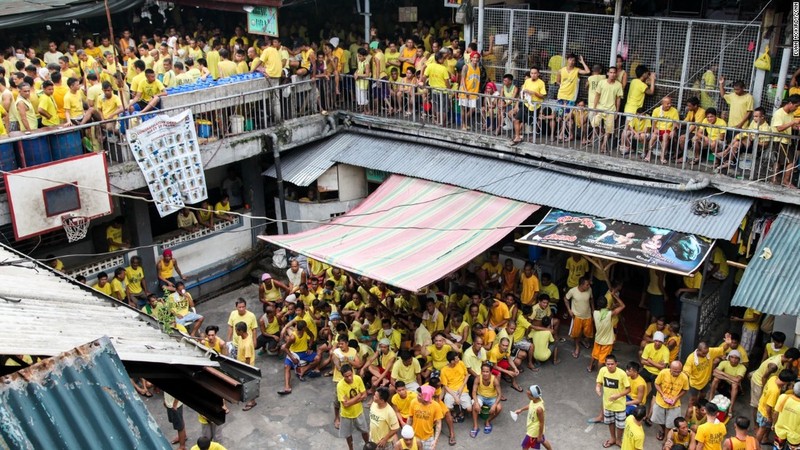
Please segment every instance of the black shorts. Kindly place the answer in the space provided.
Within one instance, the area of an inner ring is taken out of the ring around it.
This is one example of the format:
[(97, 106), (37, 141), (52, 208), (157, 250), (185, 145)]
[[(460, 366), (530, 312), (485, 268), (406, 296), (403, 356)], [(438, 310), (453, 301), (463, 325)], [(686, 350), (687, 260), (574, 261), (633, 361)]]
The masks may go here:
[(276, 339), (272, 337), (268, 337), (262, 334), (257, 337), (256, 346), (257, 349), (265, 348), (265, 347), (269, 348), (273, 348), (277, 347), (278, 343)]
[(173, 426), (173, 430), (180, 431), (185, 429), (185, 425), (183, 415), (183, 404), (176, 409), (167, 408), (167, 416), (168, 420)]
[(645, 381), (649, 383), (653, 383), (655, 380), (657, 376), (651, 373), (644, 368), (642, 368), (639, 373)]
[(517, 111), (515, 118), (517, 120), (524, 123), (532, 123), (534, 116), (535, 111), (531, 111), (525, 105), (520, 105)]

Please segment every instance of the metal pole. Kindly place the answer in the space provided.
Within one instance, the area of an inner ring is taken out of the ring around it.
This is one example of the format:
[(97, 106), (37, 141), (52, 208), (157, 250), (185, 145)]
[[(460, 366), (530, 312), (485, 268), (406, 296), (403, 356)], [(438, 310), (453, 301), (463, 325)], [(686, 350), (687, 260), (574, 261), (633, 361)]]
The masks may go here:
[[(117, 51), (117, 43), (115, 39), (111, 17), (110, 9), (108, 4), (108, 0), (104, 0), (104, 3), (106, 14), (109, 30), (109, 34), (110, 40), (112, 44), (112, 51), (114, 55), (115, 64), (119, 66), (121, 71), (121, 60), (120, 56)], [(128, 106), (121, 91), (119, 96), (124, 110), (127, 110)], [(118, 69), (114, 66), (114, 70)]]
[(281, 223), (281, 228), (284, 234), (288, 234), (288, 228), (285, 197), (284, 182), (282, 177), (282, 173), (280, 155), (280, 146), (278, 138), (273, 132), (267, 135), (272, 141), (273, 154), (276, 171), (276, 177), (279, 200), (279, 208), (282, 222)]
[(659, 20), (657, 23), (656, 44), (656, 48), (655, 61), (654, 66), (656, 75), (659, 76), (660, 74), (661, 45), (661, 41), (662, 27), (663, 23)]
[(680, 112), (682, 106), (683, 96), (687, 77), (689, 56), (690, 50), (692, 29), (693, 27), (693, 22), (689, 21), (687, 25), (686, 36), (682, 66), (681, 77), (679, 87), (678, 101), (676, 106)]
[(617, 47), (619, 42), (620, 32), (620, 22), (622, 7), (622, 0), (616, 0), (615, 11), (612, 35), (611, 50), (610, 58), (609, 63), (609, 67), (615, 66), (616, 62)]
[(371, 38), (370, 34), (370, 30), (371, 26), (370, 21), (371, 16), (370, 13), (370, 0), (365, 0), (364, 16), (365, 26), (365, 40), (368, 44)]
[(774, 100), (773, 110), (779, 108), (782, 102), (786, 81), (788, 74), (791, 55), (792, 48), (788, 46), (783, 48), (783, 51), (777, 87)]
[[(767, 75), (767, 71), (757, 69), (753, 66), (753, 74), (751, 78), (751, 93), (754, 99), (754, 106), (756, 107), (761, 106), (760, 102), (762, 97), (763, 90)], [(755, 55), (754, 59), (760, 55), (769, 43), (769, 39), (762, 39)]]
[(510, 9), (510, 17), (508, 35), (508, 57), (506, 63), (506, 73), (513, 73), (512, 70), (514, 65), (513, 46), (514, 24), (514, 9)]
[[(717, 72), (718, 76), (723, 74), (724, 52), (725, 48), (727, 44), (727, 38), (726, 34), (727, 28), (724, 24), (723, 27), (721, 41), (721, 46)], [(735, 79), (731, 79), (730, 82), (736, 81)]]
[(478, 52), (482, 52), (483, 48), (484, 33), (485, 7), (485, 0), (479, 0), (478, 5), (478, 21), (477, 40)]
[[(566, 13), (564, 17), (564, 28), (562, 40), (562, 50), (561, 54), (562, 58), (566, 57), (568, 41), (568, 31), (569, 13)], [(566, 65), (566, 61), (563, 61), (561, 66)], [(555, 73), (551, 75), (555, 77)]]

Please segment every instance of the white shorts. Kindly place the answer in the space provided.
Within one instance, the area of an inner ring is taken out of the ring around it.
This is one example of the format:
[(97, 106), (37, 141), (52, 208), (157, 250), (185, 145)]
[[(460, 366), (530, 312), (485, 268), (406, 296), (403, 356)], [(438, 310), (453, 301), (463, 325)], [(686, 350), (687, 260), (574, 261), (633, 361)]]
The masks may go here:
[(356, 99), (357, 105), (362, 106), (367, 105), (368, 103), (368, 90), (366, 89), (358, 89), (357, 87), (356, 92)]
[(459, 102), (462, 107), (473, 108), (475, 108), (477, 103), (477, 99), (460, 99)]
[[(462, 392), (459, 397), (458, 402), (460, 406), (464, 409), (469, 408), (472, 404), (472, 400), (469, 394)], [(448, 393), (446, 393), (443, 400), (447, 408), (451, 409), (455, 406), (456, 400), (453, 396)]]

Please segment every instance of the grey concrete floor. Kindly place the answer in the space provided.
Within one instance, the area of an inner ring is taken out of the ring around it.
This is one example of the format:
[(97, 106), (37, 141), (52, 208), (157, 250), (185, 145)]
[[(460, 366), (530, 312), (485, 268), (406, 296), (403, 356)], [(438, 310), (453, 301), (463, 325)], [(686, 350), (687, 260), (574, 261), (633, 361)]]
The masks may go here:
[[(260, 449), (310, 450), (315, 449), (347, 449), (346, 441), (337, 437), (333, 424), (332, 402), (334, 389), (330, 378), (320, 378), (301, 383), (295, 377), (292, 381), (294, 392), (284, 398), (275, 393), (283, 387), (283, 360), (276, 357), (259, 356), (256, 363), (262, 370), (261, 392), (255, 408), (247, 412), (241, 411), (242, 405), (232, 405), (226, 423), (218, 428), (216, 440), (231, 450)], [(536, 374), (526, 370), (520, 377), (520, 386), (539, 384), (543, 390), (546, 407), (546, 435), (555, 449), (600, 448), (609, 435), (608, 428), (601, 424), (588, 424), (587, 419), (599, 413), (600, 401), (594, 390), (596, 372), (588, 375), (585, 369), (589, 360), (589, 352), (582, 349), (580, 359), (571, 358), (572, 343), (568, 341), (558, 345), (561, 362), (558, 366), (546, 365)], [(499, 449), (517, 449), (525, 431), (524, 414), (515, 423), (506, 411), (524, 406), (528, 403), (524, 393), (519, 393), (504, 385), (504, 393), (509, 400), (504, 403), (505, 411), (495, 422), (493, 431), (489, 436), (482, 433), (474, 439), (469, 436), (471, 420), (455, 425), (456, 442), (455, 449), (485, 449), (489, 446)], [(250, 285), (199, 304), (197, 310), (206, 317), (205, 323), (220, 325), (220, 336), (225, 337), (227, 333), (227, 317), (234, 308), (235, 298), (244, 297), (252, 306), (257, 306), (257, 287)], [(172, 439), (176, 435), (167, 421), (161, 395), (143, 399), (168, 438)], [(188, 438), (187, 449), (195, 443), (201, 429), (195, 411), (184, 408)], [(636, 347), (618, 344), (615, 352), (622, 366), (636, 356)], [(645, 450), (661, 449), (654, 427), (646, 429)], [(447, 426), (443, 424), (442, 438), (437, 448), (449, 448), (447, 440)], [(750, 408), (737, 400), (738, 411), (750, 414)], [(361, 449), (361, 439), (356, 437), (356, 450)]]

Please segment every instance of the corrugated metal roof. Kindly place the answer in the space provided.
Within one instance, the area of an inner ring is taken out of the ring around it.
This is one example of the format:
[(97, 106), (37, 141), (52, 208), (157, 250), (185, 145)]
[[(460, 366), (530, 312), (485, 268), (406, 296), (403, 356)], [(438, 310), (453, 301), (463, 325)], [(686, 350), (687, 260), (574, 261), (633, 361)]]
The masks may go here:
[(131, 384), (127, 372), (108, 338), (102, 338), (20, 370), (0, 379), (0, 447), (18, 449), (89, 449), (94, 448), (127, 450), (132, 449), (173, 449)]
[[(800, 288), (800, 266), (797, 262), (800, 254), (800, 207), (785, 207), (774, 221), (766, 237), (760, 242), (753, 258), (749, 262), (733, 298), (731, 305), (750, 307), (765, 313), (780, 315), (784, 314), (800, 316), (800, 304), (795, 294)], [(769, 249), (770, 257), (766, 260), (764, 249)]]
[(0, 342), (0, 354), (51, 356), (108, 335), (121, 359), (127, 361), (151, 362), (200, 366), (219, 366), (217, 362), (210, 360), (205, 351), (196, 344), (182, 341), (163, 333), (149, 316), (112, 299), (4, 246), (0, 246), (0, 300), (0, 328), (5, 333)]
[[(343, 149), (332, 158), (337, 162), (440, 182), (480, 191), (511, 199), (648, 226), (653, 226), (713, 238), (730, 239), (753, 203), (751, 199), (707, 190), (692, 192), (685, 192), (602, 182), (493, 158), (487, 158), (404, 141), (350, 134), (343, 134), (330, 139), (328, 145)], [(716, 193), (712, 200), (720, 205), (719, 215), (703, 217), (690, 212), (692, 201)]]
[[(318, 141), (302, 148), (296, 149), (281, 155), (281, 168), (283, 180), (298, 186), (308, 186), (334, 165), (333, 157), (343, 150), (352, 145), (358, 145), (358, 140), (361, 136), (350, 134), (339, 134), (331, 138)], [(265, 171), (262, 175), (277, 178), (275, 165)]]

